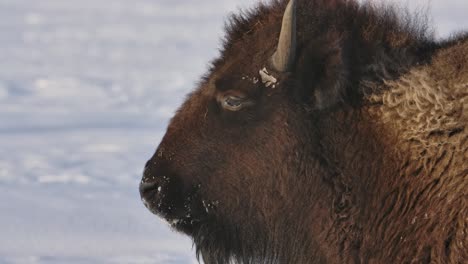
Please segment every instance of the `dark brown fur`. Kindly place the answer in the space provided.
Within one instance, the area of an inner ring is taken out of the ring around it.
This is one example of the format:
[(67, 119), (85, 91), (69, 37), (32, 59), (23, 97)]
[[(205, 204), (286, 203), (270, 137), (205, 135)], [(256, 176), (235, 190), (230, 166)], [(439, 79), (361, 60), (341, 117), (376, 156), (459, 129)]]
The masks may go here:
[[(213, 66), (174, 117), (156, 153), (146, 166), (143, 183), (153, 182), (161, 191), (143, 190), (142, 194), (150, 210), (172, 222), (174, 228), (192, 237), (198, 253), (208, 263), (376, 263), (466, 263), (468, 259), (468, 133), (466, 108), (468, 103), (468, 39), (466, 35), (438, 43), (432, 40), (424, 23), (389, 7), (360, 6), (353, 1), (298, 1), (298, 53), (293, 71), (285, 73), (273, 72), (280, 82), (274, 89), (251, 81), (265, 65), (275, 49), (286, 1), (278, 1), (232, 17), (227, 27), (227, 35), (221, 57), (213, 62)], [(423, 89), (427, 83), (437, 86), (448, 110), (441, 113), (439, 129), (431, 129), (431, 111), (421, 110), (422, 106), (440, 103), (438, 96), (432, 94), (433, 89), (419, 97), (408, 92), (406, 97), (394, 91), (413, 81)], [(237, 112), (223, 110), (216, 99), (227, 93), (243, 94), (255, 103)], [(411, 123), (409, 119), (420, 114), (420, 118)]]

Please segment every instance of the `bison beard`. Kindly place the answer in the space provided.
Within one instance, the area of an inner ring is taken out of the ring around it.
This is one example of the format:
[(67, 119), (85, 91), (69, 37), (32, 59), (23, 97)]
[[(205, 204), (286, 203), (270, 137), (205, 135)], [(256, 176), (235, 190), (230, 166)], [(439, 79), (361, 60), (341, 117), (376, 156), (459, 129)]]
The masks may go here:
[(357, 3), (351, 0), (281, 0), (232, 17), (229, 21), (221, 57), (214, 61), (210, 70), (174, 116), (155, 155), (148, 161), (140, 187), (142, 199), (150, 211), (167, 220), (173, 228), (192, 237), (199, 256), (207, 263), (468, 263), (468, 131), (468, 34), (440, 42), (433, 41), (425, 23), (396, 8)]

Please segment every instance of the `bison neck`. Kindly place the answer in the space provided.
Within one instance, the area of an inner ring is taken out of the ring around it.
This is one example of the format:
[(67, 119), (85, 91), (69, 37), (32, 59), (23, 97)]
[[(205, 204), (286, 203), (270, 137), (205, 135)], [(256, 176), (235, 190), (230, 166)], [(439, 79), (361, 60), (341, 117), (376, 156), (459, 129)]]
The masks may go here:
[(317, 127), (320, 137), (320, 154), (329, 173), (324, 173), (323, 182), (333, 197), (332, 202), (328, 197), (329, 208), (333, 208), (327, 216), (331, 219), (322, 241), (332, 241), (328, 245), (330, 252), (336, 251), (338, 259), (328, 258), (329, 262), (341, 263), (374, 261), (381, 263), (391, 260), (396, 263), (411, 260), (418, 263), (440, 262), (445, 263), (461, 263), (467, 247), (461, 248), (466, 240), (466, 210), (459, 210), (467, 207), (466, 193), (458, 190), (467, 190), (467, 174), (466, 151), (468, 144), (466, 101), (466, 89), (468, 81), (468, 69), (465, 65), (468, 58), (468, 43), (464, 42), (437, 54), (431, 64), (415, 68), (399, 80), (387, 82), (386, 88), (369, 99), (368, 103), (358, 108), (345, 107), (317, 118)]
[(320, 174), (318, 186), (323, 187), (316, 191), (320, 193), (320, 201), (315, 209), (318, 214), (313, 214), (320, 219), (311, 220), (312, 229), (311, 234), (314, 240), (327, 242), (320, 245), (320, 250), (326, 257), (326, 263), (355, 263), (360, 259), (362, 241), (366, 235), (363, 228), (366, 224), (367, 204), (373, 204), (374, 191), (379, 190), (377, 186), (381, 184), (380, 179), (393, 177), (397, 166), (390, 159), (384, 159), (384, 153), (388, 152), (392, 143), (390, 138), (385, 138), (375, 127), (369, 117), (361, 110), (357, 110), (350, 107), (346, 107), (319, 117), (315, 120), (319, 139), (317, 153), (319, 161), (324, 171)]
[[(327, 263), (358, 263), (372, 259), (378, 262), (383, 262), (400, 257), (400, 251), (385, 255), (400, 242), (400, 237), (407, 240), (411, 234), (400, 235), (401, 226), (410, 223), (406, 218), (415, 216), (405, 216), (403, 223), (401, 217), (410, 210), (408, 193), (413, 193), (412, 186), (406, 179), (402, 181), (402, 176), (409, 172), (412, 176), (420, 172), (421, 168), (411, 162), (409, 156), (405, 150), (398, 150), (395, 146), (401, 145), (398, 138), (398, 133), (383, 124), (379, 124), (379, 120), (372, 113), (372, 107), (363, 107), (359, 109), (354, 109), (345, 107), (319, 119), (318, 127), (320, 131), (320, 151), (329, 173), (324, 174), (323, 185), (328, 186), (333, 198), (327, 208), (332, 208), (328, 214), (329, 220), (328, 226), (322, 225), (327, 230), (324, 237), (320, 237), (321, 241), (332, 241), (324, 251), (330, 252)], [(416, 253), (419, 249), (407, 249)], [(414, 184), (418, 185), (418, 179), (414, 179)], [(412, 258), (405, 255), (404, 259)], [(398, 229), (398, 234), (393, 232)], [(417, 236), (411, 239), (417, 240)]]

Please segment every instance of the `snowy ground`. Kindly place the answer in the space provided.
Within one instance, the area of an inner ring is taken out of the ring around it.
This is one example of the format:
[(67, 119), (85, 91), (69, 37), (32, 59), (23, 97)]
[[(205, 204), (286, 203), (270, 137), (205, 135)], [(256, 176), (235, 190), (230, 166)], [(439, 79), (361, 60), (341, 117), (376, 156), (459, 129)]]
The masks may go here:
[[(120, 0), (0, 0), (0, 243), (0, 263), (173, 263), (182, 264), (195, 262), (190, 240), (171, 232), (165, 224), (150, 214), (141, 203), (137, 189), (143, 165), (152, 154), (165, 129), (168, 119), (204, 70), (210, 58), (216, 55), (224, 16), (238, 7), (251, 5), (250, 0), (140, 0), (136, 1)], [(432, 1), (434, 21), (440, 37), (454, 30), (468, 28), (468, 3), (464, 0)], [(411, 7), (417, 6), (413, 0)]]

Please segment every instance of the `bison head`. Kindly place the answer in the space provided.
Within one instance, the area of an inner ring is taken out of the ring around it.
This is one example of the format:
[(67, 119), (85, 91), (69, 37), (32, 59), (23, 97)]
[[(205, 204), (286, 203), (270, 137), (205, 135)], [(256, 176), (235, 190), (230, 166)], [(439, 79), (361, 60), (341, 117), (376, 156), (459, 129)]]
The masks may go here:
[[(296, 33), (296, 2), (292, 0), (287, 5), (277, 4), (269, 7), (261, 6), (248, 18), (238, 17), (232, 18), (235, 25), (228, 29), (229, 36), (221, 57), (214, 62), (211, 70), (174, 116), (154, 156), (147, 162), (140, 188), (142, 200), (150, 211), (167, 220), (173, 228), (192, 237), (199, 252), (207, 262), (228, 263), (232, 258), (249, 263), (259, 259), (291, 263), (294, 258), (288, 255), (288, 261), (282, 261), (285, 246), (296, 249), (294, 255), (303, 255), (300, 250), (313, 248), (314, 241), (304, 238), (309, 236), (303, 228), (319, 220), (316, 216), (327, 207), (320, 203), (328, 193), (321, 190), (321, 178), (328, 173), (320, 156), (320, 148), (314, 115), (331, 108), (342, 100), (345, 74), (339, 37), (332, 31), (312, 41)], [(242, 31), (242, 25), (248, 29)]]
[[(399, 18), (398, 9), (382, 7), (377, 10), (372, 3), (359, 5), (353, 0), (290, 1), (282, 0), (232, 18), (221, 55), (173, 118), (155, 154), (147, 163), (140, 186), (141, 199), (150, 211), (167, 220), (173, 228), (192, 237), (198, 253), (208, 263), (294, 263), (415, 262), (419, 263), (440, 262), (460, 263), (467, 259), (462, 241), (466, 241), (466, 229), (466, 215), (459, 208), (467, 208), (463, 183), (466, 173), (466, 136), (462, 139), (467, 118), (463, 111), (466, 101), (466, 57), (467, 37), (440, 43), (435, 42), (428, 34), (425, 23), (416, 23), (407, 17)], [(453, 257), (461, 260), (442, 261)], [(451, 52), (451, 59), (442, 59)], [(456, 50), (449, 45), (460, 45)]]

